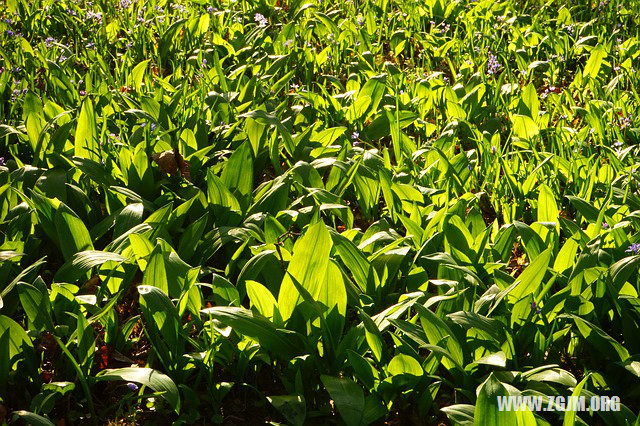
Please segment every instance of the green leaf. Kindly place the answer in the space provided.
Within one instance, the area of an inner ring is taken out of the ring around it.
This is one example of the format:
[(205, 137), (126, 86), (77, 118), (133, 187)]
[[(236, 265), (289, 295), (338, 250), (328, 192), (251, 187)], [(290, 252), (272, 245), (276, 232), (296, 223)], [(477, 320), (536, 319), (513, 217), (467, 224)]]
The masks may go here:
[(474, 426), (498, 426), (517, 425), (516, 413), (513, 411), (498, 411), (497, 398), (501, 396), (509, 396), (508, 391), (492, 372), (488, 379), (480, 385), (474, 413)]
[(100, 161), (98, 141), (98, 128), (96, 122), (96, 115), (94, 111), (93, 101), (88, 97), (83, 102), (80, 113), (78, 117), (75, 135), (75, 142), (74, 155), (83, 158), (95, 161)]
[(441, 409), (447, 416), (451, 420), (454, 425), (461, 426), (474, 426), (474, 412), (475, 410), (473, 405), (465, 404), (455, 404)]
[(149, 59), (142, 61), (135, 66), (131, 72), (131, 76), (132, 84), (136, 91), (138, 92), (141, 90), (142, 82), (147, 66), (150, 60)]
[(455, 366), (459, 367), (464, 365), (464, 361), (462, 347), (451, 330), (445, 322), (430, 310), (419, 304), (414, 305), (420, 316), (420, 321), (430, 344), (438, 347), (445, 338), (446, 340), (444, 347), (450, 354), (454, 362), (448, 359), (442, 360), (444, 366), (449, 369)]
[(601, 45), (597, 45), (592, 51), (583, 71), (583, 76), (585, 77), (596, 78), (598, 74), (604, 59), (607, 55), (607, 51)]
[(271, 396), (266, 398), (273, 406), (279, 412), (294, 426), (302, 426), (306, 418), (306, 403), (304, 397), (300, 395), (285, 395), (281, 396)]
[(180, 409), (180, 396), (177, 387), (171, 378), (151, 368), (144, 368), (128, 367), (130, 368), (111, 369), (107, 369), (100, 372), (96, 375), (96, 380), (101, 381), (101, 380), (116, 381), (118, 380), (130, 382), (136, 382), (149, 387), (155, 392), (161, 392), (161, 395), (179, 415)]
[(55, 214), (54, 220), (60, 246), (65, 259), (68, 260), (75, 254), (82, 251), (94, 249), (91, 237), (83, 221), (69, 208), (65, 205), (61, 203)]
[(51, 315), (52, 310), (47, 289), (43, 281), (40, 279), (38, 287), (25, 283), (20, 283), (18, 286), (19, 297), (23, 308), (29, 319), (31, 327), (41, 331), (45, 330), (53, 332), (54, 328), (53, 321)]
[(521, 299), (530, 294), (535, 292), (539, 287), (547, 271), (552, 255), (553, 247), (549, 247), (531, 262), (525, 269), (517, 279), (517, 283), (509, 294), (509, 298), (515, 301)]
[(512, 116), (513, 127), (513, 131), (516, 136), (527, 141), (531, 141), (534, 137), (538, 135), (540, 131), (537, 125), (533, 119), (528, 116), (520, 115), (516, 114)]
[(278, 307), (276, 299), (270, 291), (262, 284), (251, 280), (247, 280), (246, 285), (247, 295), (252, 304), (258, 311), (262, 315), (268, 319), (272, 320), (274, 316), (274, 312), (278, 312)]
[(305, 345), (300, 337), (297, 333), (276, 328), (271, 322), (247, 309), (235, 307), (215, 307), (203, 309), (201, 312), (205, 315), (209, 315), (214, 319), (227, 326), (231, 327), (235, 332), (252, 338), (256, 340), (266, 349), (273, 352), (282, 358), (288, 360), (305, 349)]
[[(576, 418), (577, 414), (576, 407), (572, 407), (573, 409), (565, 413), (563, 422), (563, 426), (575, 426), (576, 422)], [(574, 389), (571, 395), (573, 397), (579, 397), (581, 394), (583, 388), (590, 377), (592, 373), (588, 373), (580, 382)]]
[(30, 338), (22, 327), (12, 319), (4, 315), (0, 315), (0, 336), (1, 336), (8, 332), (9, 338), (9, 360), (12, 360), (16, 355), (25, 354), (25, 348), (33, 349), (33, 344)]
[(389, 374), (393, 376), (398, 375), (404, 374), (416, 376), (422, 376), (424, 372), (419, 362), (414, 358), (408, 355), (402, 354), (398, 354), (390, 361), (387, 368)]
[(332, 127), (334, 128), (329, 128), (322, 131), (312, 136), (310, 139), (313, 142), (317, 142), (323, 146), (327, 146), (332, 144), (335, 140), (344, 134), (347, 129), (344, 127)]
[(110, 261), (120, 263), (127, 261), (127, 258), (115, 253), (103, 251), (90, 250), (86, 250), (74, 254), (58, 271), (55, 276), (57, 282), (74, 282), (82, 277), (92, 268), (103, 264)]
[(556, 229), (559, 229), (559, 220), (558, 207), (552, 190), (546, 184), (540, 184), (539, 189), (537, 215), (537, 222), (551, 222), (556, 223)]
[(316, 301), (322, 292), (326, 294), (326, 277), (329, 266), (329, 254), (333, 244), (328, 230), (323, 222), (318, 222), (308, 228), (304, 235), (297, 240), (294, 246), (293, 255), (288, 268), (288, 274), (284, 278), (278, 296), (278, 304), (283, 321), (287, 321), (291, 316), (295, 308), (301, 302), (301, 297), (292, 280), (293, 276), (309, 293)]
[(321, 380), (335, 404), (342, 418), (348, 426), (358, 426), (362, 424), (363, 414), (365, 407), (365, 399), (363, 391), (356, 383), (348, 379), (322, 375)]
[(167, 295), (160, 288), (145, 285), (141, 285), (137, 287), (140, 295), (140, 304), (143, 315), (147, 323), (146, 329), (149, 333), (149, 337), (162, 362), (167, 368), (171, 368), (175, 367), (175, 361), (183, 355), (184, 351), (184, 341), (180, 335), (181, 328), (177, 309)]
[(13, 415), (20, 418), (27, 424), (33, 426), (55, 426), (55, 424), (45, 417), (34, 413), (22, 410), (13, 411)]
[(248, 140), (236, 148), (226, 164), (221, 176), (221, 180), (227, 188), (231, 190), (238, 199), (244, 200), (244, 208), (248, 207), (249, 203), (249, 197), (253, 189), (253, 158), (251, 145)]

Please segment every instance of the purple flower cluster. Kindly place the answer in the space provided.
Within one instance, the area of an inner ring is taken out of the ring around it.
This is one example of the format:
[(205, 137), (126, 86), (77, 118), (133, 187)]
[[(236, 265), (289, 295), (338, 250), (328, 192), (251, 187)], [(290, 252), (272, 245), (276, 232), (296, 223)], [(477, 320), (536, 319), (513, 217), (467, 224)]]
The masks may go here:
[(102, 12), (98, 12), (89, 10), (87, 13), (86, 18), (88, 20), (92, 20), (100, 26), (103, 22), (103, 16)]
[(498, 60), (497, 56), (492, 54), (490, 51), (487, 66), (487, 72), (489, 75), (493, 75), (497, 73), (500, 69), (502, 67)]
[(601, 0), (598, 6), (599, 13), (600, 12), (609, 5), (610, 1), (611, 0)]
[(640, 243), (632, 243), (625, 252), (628, 253), (640, 254)]
[(551, 87), (546, 88), (542, 94), (541, 93), (541, 98), (544, 99), (551, 93), (553, 93), (556, 91), (556, 87), (555, 86), (551, 86)]
[(623, 130), (630, 127), (632, 123), (633, 117), (632, 115), (626, 115), (628, 116), (621, 117), (620, 120), (620, 124), (619, 126), (621, 130)]
[(268, 24), (268, 20), (262, 14), (258, 13), (256, 13), (254, 18), (259, 27), (266, 27)]

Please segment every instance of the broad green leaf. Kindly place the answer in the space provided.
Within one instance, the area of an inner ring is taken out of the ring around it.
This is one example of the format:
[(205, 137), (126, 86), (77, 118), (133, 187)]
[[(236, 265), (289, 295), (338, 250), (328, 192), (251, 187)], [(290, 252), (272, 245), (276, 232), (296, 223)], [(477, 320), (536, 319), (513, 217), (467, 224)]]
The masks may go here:
[(29, 348), (33, 349), (33, 344), (30, 338), (22, 327), (12, 319), (4, 315), (0, 315), (0, 336), (1, 336), (8, 332), (9, 340), (9, 360), (11, 360), (17, 355), (24, 354), (26, 353), (25, 349)]
[(607, 51), (601, 46), (599, 45), (594, 49), (592, 50), (583, 71), (583, 76), (592, 78), (596, 78), (598, 74), (604, 59), (607, 55)]
[(344, 378), (339, 378), (325, 375), (321, 375), (321, 380), (335, 404), (342, 418), (348, 426), (358, 426), (362, 424), (364, 410), (365, 408), (365, 398), (362, 389), (354, 381)]
[(413, 305), (417, 309), (420, 316), (420, 321), (430, 344), (436, 346), (440, 345), (442, 341), (446, 339), (443, 347), (451, 354), (454, 362), (448, 359), (442, 360), (444, 366), (449, 369), (455, 366), (462, 366), (464, 363), (462, 347), (449, 327), (445, 322), (430, 310), (419, 304)]
[(552, 190), (547, 185), (543, 184), (539, 186), (537, 217), (537, 222), (551, 222), (556, 223), (556, 229), (559, 229), (559, 217), (558, 213), (559, 211)]
[(92, 268), (103, 264), (107, 262), (114, 262), (121, 263), (127, 261), (127, 258), (115, 253), (93, 250), (86, 250), (74, 254), (58, 271), (55, 277), (58, 282), (74, 282), (82, 277)]
[(291, 316), (295, 308), (301, 302), (301, 297), (292, 280), (293, 276), (309, 293), (316, 301), (322, 292), (328, 297), (326, 282), (326, 277), (329, 266), (329, 254), (333, 244), (329, 233), (323, 222), (318, 222), (307, 229), (304, 235), (297, 240), (294, 246), (292, 259), (289, 263), (288, 272), (291, 276), (286, 275), (281, 285), (278, 297), (278, 306), (283, 320), (287, 321)]
[[(573, 409), (565, 413), (563, 422), (563, 426), (575, 426), (576, 422), (576, 415), (578, 414), (574, 406)], [(582, 390), (586, 383), (589, 379), (592, 373), (588, 373), (580, 382), (574, 389), (571, 395), (573, 397), (578, 397), (582, 394)]]
[(509, 294), (509, 298), (513, 300), (519, 300), (532, 293), (537, 291), (547, 271), (551, 258), (553, 247), (549, 247), (538, 256), (531, 261), (531, 262), (520, 275), (517, 280), (517, 283)]
[(140, 62), (132, 69), (131, 74), (131, 78), (132, 84), (136, 91), (140, 91), (141, 89), (143, 79), (147, 66), (150, 61), (148, 59)]
[(498, 397), (509, 396), (509, 393), (502, 383), (491, 373), (488, 379), (480, 385), (474, 413), (474, 426), (495, 426), (518, 425), (515, 411), (500, 411), (498, 408)]
[(43, 416), (30, 412), (23, 410), (18, 410), (13, 412), (13, 415), (23, 420), (27, 424), (33, 426), (55, 426), (55, 424), (47, 418)]
[(61, 249), (66, 260), (69, 260), (75, 253), (94, 249), (91, 237), (83, 221), (70, 209), (66, 205), (61, 204), (55, 214), (55, 224)]
[(99, 161), (100, 157), (99, 152), (98, 140), (99, 136), (93, 102), (88, 96), (82, 104), (81, 110), (77, 120), (77, 125), (75, 133), (75, 142), (74, 155), (83, 158), (95, 161)]
[(263, 285), (255, 281), (247, 280), (246, 285), (247, 295), (252, 304), (258, 311), (262, 315), (268, 319), (273, 320), (274, 312), (278, 311), (277, 301), (271, 292)]
[(282, 396), (273, 396), (267, 397), (267, 400), (294, 426), (301, 426), (304, 424), (306, 417), (306, 403), (304, 397), (300, 395), (284, 395)]
[(253, 189), (253, 158), (251, 144), (247, 141), (236, 148), (226, 164), (221, 177), (221, 180), (228, 189), (235, 193), (236, 197), (245, 200), (248, 207), (248, 199)]
[(205, 315), (209, 315), (214, 319), (222, 324), (230, 327), (238, 333), (252, 338), (256, 340), (265, 348), (280, 356), (284, 359), (289, 359), (297, 354), (301, 353), (305, 348), (299, 335), (293, 332), (276, 328), (275, 325), (263, 317), (253, 314), (251, 310), (235, 307), (214, 307), (204, 309), (200, 312)]
[(527, 141), (531, 141), (534, 137), (538, 135), (540, 131), (537, 125), (533, 119), (528, 116), (520, 115), (517, 114), (512, 116), (513, 127), (513, 131), (516, 136)]
[(165, 399), (176, 413), (180, 413), (180, 396), (177, 387), (171, 378), (154, 369), (146, 368), (128, 367), (130, 368), (111, 369), (107, 369), (100, 372), (96, 375), (96, 381), (107, 380), (111, 381), (118, 380), (129, 382), (136, 382), (141, 384), (147, 386), (155, 392), (160, 392), (162, 397)]
[(424, 372), (419, 362), (414, 358), (408, 355), (402, 354), (398, 354), (390, 361), (387, 368), (389, 374), (393, 376), (397, 375), (406, 374), (416, 376), (422, 376)]

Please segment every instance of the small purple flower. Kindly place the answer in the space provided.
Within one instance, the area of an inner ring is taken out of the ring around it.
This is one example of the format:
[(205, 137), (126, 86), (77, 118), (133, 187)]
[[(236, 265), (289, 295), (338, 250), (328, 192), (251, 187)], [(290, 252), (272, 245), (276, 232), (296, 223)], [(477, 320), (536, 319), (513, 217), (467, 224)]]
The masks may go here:
[(258, 13), (256, 13), (254, 19), (256, 23), (257, 23), (259, 27), (266, 27), (268, 24), (268, 20), (262, 14)]
[(533, 302), (532, 302), (530, 306), (531, 308), (531, 310), (535, 310), (537, 305), (535, 301)]
[(560, 116), (559, 119), (560, 120), (566, 120), (568, 117), (568, 115), (564, 114)]
[(208, 13), (212, 13), (214, 9), (212, 6), (208, 6), (206, 10), (207, 12)]
[(359, 137), (359, 132), (356, 130), (354, 130), (351, 136), (351, 139), (354, 140), (358, 139)]
[(497, 147), (493, 146), (491, 148), (493, 154), (497, 153), (496, 152), (496, 148)]
[(625, 252), (625, 253), (629, 253), (640, 254), (640, 243), (634, 243), (632, 244), (631, 244)]
[(205, 58), (203, 58), (202, 62), (201, 67), (204, 68), (207, 66), (207, 59)]
[(80, 96), (84, 96), (86, 95), (86, 91), (84, 90), (80, 90), (79, 93)]
[(10, 37), (14, 37), (15, 35), (15, 33), (11, 30), (7, 30), (7, 35)]
[(357, 22), (359, 26), (363, 26), (365, 22), (363, 17), (361, 16), (360, 15), (357, 19)]
[(285, 41), (283, 45), (286, 49), (287, 48), (291, 47), (292, 43), (292, 40), (289, 39)]
[(497, 73), (499, 73), (498, 72), (502, 66), (499, 62), (497, 56), (492, 54), (493, 53), (489, 52), (489, 56), (487, 64), (487, 72), (489, 75), (493, 75)]
[(623, 130), (631, 126), (632, 124), (633, 117), (631, 115), (627, 115), (627, 116), (621, 118), (620, 121), (620, 129)]
[(95, 44), (92, 42), (90, 42), (86, 44), (85, 48), (87, 49), (91, 49), (95, 47)]
[(131, 1), (129, 0), (120, 0), (120, 2), (119, 4), (121, 9), (128, 9), (131, 5)]
[(472, 169), (472, 165), (470, 164), (469, 163), (467, 167), (470, 172)]
[(609, 229), (609, 224), (607, 222), (603, 222), (602, 224), (602, 228), (606, 230), (607, 229)]
[(127, 383), (128, 390), (134, 391), (134, 392), (139, 390), (139, 386), (136, 383), (131, 382)]
[(5, 164), (5, 159), (4, 157), (0, 157), (0, 166), (4, 166)]
[(155, 130), (157, 126), (158, 125), (154, 122), (153, 121), (150, 125), (150, 129), (152, 132), (155, 131)]

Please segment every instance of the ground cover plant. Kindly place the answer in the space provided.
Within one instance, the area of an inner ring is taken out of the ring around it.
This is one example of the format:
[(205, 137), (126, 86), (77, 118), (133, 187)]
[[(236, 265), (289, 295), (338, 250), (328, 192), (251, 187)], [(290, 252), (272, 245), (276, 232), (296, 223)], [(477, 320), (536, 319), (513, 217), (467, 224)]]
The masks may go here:
[[(640, 3), (627, 1), (405, 0), (300, 1), (3, 0), (0, 15), (0, 423), (55, 424), (370, 424), (637, 425), (640, 408), (640, 210), (639, 131)], [(620, 395), (620, 412), (499, 412), (497, 395), (564, 395)]]

